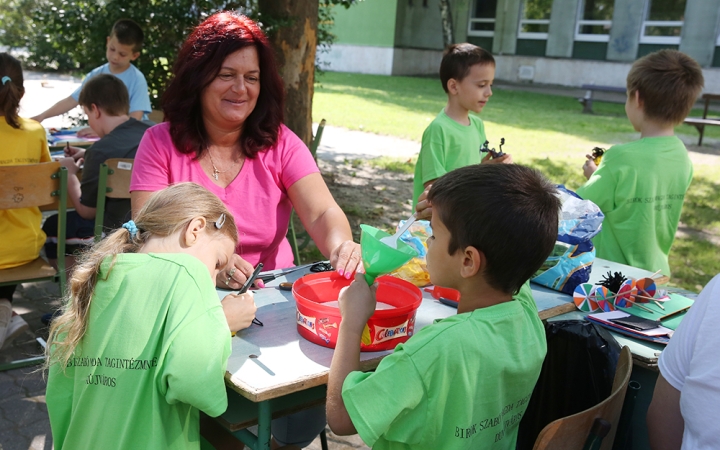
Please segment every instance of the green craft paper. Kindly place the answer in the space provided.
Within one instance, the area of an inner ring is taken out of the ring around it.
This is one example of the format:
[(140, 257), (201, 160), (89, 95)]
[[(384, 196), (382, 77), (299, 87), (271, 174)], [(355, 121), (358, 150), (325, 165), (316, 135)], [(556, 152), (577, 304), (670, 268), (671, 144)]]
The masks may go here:
[[(653, 302), (643, 303), (641, 305), (654, 311), (654, 313), (650, 313), (637, 307), (632, 307), (628, 308), (618, 307), (618, 309), (635, 316), (653, 320), (657, 320), (661, 317), (682, 309), (692, 305), (694, 301), (678, 294), (670, 294), (670, 301), (660, 303), (665, 307), (664, 311)], [(664, 320), (661, 320), (662, 325), (675, 331), (685, 314), (684, 312)]]

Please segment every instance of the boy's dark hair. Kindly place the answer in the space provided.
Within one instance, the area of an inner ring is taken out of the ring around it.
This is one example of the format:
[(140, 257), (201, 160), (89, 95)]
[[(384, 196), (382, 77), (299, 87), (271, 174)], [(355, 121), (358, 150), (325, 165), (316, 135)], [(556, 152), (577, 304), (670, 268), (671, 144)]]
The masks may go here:
[(686, 118), (702, 89), (704, 85), (704, 79), (701, 67), (693, 58), (676, 50), (665, 49), (647, 55), (634, 63), (627, 77), (627, 89), (628, 95), (633, 95), (637, 91), (643, 103), (643, 112), (647, 118), (666, 124), (679, 124)]
[(101, 74), (93, 77), (85, 83), (80, 94), (78, 102), (82, 107), (90, 108), (94, 104), (105, 113), (111, 116), (119, 116), (129, 114), (129, 95), (125, 84), (118, 78), (111, 74)]
[(118, 42), (124, 45), (132, 46), (134, 52), (139, 52), (141, 51), (144, 39), (144, 33), (138, 24), (132, 20), (128, 19), (121, 19), (116, 21), (112, 28), (110, 36), (114, 36), (117, 38)]
[(486, 281), (493, 287), (507, 293), (516, 293), (520, 288), (542, 265), (553, 249), (557, 238), (559, 213), (561, 205), (554, 186), (539, 171), (519, 165), (491, 164), (478, 164), (454, 170), (441, 177), (433, 184), (428, 196), (436, 216), (450, 231), (449, 255), (470, 246), (484, 253), (487, 260)]
[(439, 71), (441, 82), (444, 90), (448, 94), (448, 89), (447, 84), (450, 79), (454, 79), (460, 81), (468, 75), (471, 67), (477, 64), (490, 64), (495, 65), (495, 60), (491, 53), (481, 47), (468, 43), (451, 44), (444, 52)]

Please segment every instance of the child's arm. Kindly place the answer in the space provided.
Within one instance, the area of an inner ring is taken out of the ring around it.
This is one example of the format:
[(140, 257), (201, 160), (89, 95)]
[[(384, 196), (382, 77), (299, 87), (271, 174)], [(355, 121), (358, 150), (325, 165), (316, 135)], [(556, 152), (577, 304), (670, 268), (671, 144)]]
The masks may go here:
[(76, 107), (79, 103), (71, 96), (69, 96), (62, 100), (61, 100), (47, 110), (40, 114), (31, 118), (31, 119), (36, 121), (41, 122), (46, 119), (52, 117), (65, 113)]
[(328, 424), (334, 433), (340, 435), (348, 435), (357, 433), (343, 401), (342, 394), (343, 383), (350, 372), (360, 370), (360, 342), (365, 325), (374, 312), (376, 303), (375, 294), (375, 288), (369, 288), (362, 273), (356, 273), (355, 280), (349, 287), (342, 290), (339, 299), (340, 309), (342, 317), (336, 346), (331, 365), (328, 383), (327, 408), (327, 416)]
[(133, 111), (129, 113), (129, 115), (131, 118), (135, 118), (137, 120), (141, 120), (143, 119), (144, 111)]
[(79, 168), (83, 161), (82, 159), (75, 161), (71, 156), (60, 160), (61, 165), (68, 169), (68, 180), (67, 193), (77, 213), (83, 218), (89, 220), (95, 219), (96, 213), (96, 208), (85, 206), (80, 202), (81, 192), (81, 183), (77, 176)]
[(589, 155), (586, 155), (587, 160), (585, 162), (583, 166), (583, 173), (586, 178), (588, 180), (597, 169), (598, 167), (596, 164), (592, 155), (588, 154)]

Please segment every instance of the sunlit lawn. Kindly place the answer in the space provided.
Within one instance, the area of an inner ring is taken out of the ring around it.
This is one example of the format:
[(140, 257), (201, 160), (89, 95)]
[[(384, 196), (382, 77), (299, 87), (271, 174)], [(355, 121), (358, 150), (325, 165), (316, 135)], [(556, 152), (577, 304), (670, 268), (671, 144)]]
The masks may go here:
[[(493, 96), (481, 115), (491, 147), (497, 147), (502, 136), (507, 140), (503, 150), (512, 154), (515, 161), (538, 168), (554, 181), (575, 189), (585, 181), (580, 168), (585, 160), (584, 155), (596, 146), (607, 148), (614, 144), (633, 140), (639, 137), (626, 119), (623, 104), (599, 102), (594, 103), (595, 115), (582, 114), (580, 105), (575, 98), (517, 91), (496, 87)], [(320, 76), (315, 87), (313, 115), (316, 122), (323, 118), (331, 125), (420, 141), (423, 131), (445, 104), (446, 98), (438, 80), (433, 78), (394, 77), (326, 72)], [(720, 161), (716, 157), (713, 164), (695, 164), (695, 177), (686, 199), (681, 221), (689, 227), (709, 232), (720, 238)], [(678, 239), (671, 253), (672, 283), (696, 291), (720, 270), (720, 260), (717, 256), (718, 247), (698, 238)], [(715, 154), (720, 153), (720, 127), (709, 127), (705, 133), (707, 146), (714, 146)], [(682, 125), (675, 130), (688, 143), (696, 143), (697, 131), (692, 127)], [(372, 164), (403, 170), (390, 156)], [(693, 111), (690, 115), (701, 115), (702, 111)]]

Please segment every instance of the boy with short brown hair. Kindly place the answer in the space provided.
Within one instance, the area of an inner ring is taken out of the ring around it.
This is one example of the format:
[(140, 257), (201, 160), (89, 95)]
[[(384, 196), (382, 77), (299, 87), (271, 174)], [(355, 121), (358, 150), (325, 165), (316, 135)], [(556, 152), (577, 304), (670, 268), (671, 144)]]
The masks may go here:
[(457, 314), (423, 328), (383, 360), (373, 373), (360, 373), (360, 343), (365, 324), (375, 309), (375, 294), (361, 275), (340, 296), (341, 323), (328, 381), (327, 417), (330, 428), (338, 435), (358, 433), (366, 444), (377, 450), (477, 449), (482, 448), (515, 450), (519, 422), (525, 411), (539, 375), (546, 352), (545, 332), (527, 281), (545, 261), (556, 242), (560, 204), (554, 186), (535, 170), (517, 165), (493, 165), (483, 164), (459, 168), (441, 177), (433, 184), (428, 197), (434, 208), (432, 219), (433, 234), (428, 241), (427, 267), (433, 284), (458, 290), (461, 295)]
[[(45, 119), (66, 113), (78, 105), (81, 91), (88, 81), (99, 74), (111, 74), (117, 76), (125, 85), (129, 95), (130, 107), (129, 116), (138, 120), (147, 119), (147, 114), (151, 112), (151, 107), (147, 82), (144, 76), (131, 62), (138, 58), (143, 45), (144, 35), (142, 30), (137, 23), (129, 19), (119, 19), (114, 25), (106, 41), (106, 57), (108, 62), (96, 68), (87, 74), (80, 87), (68, 97), (60, 101), (32, 119), (41, 122)], [(79, 135), (88, 133), (78, 133)]]
[(690, 111), (704, 84), (702, 69), (694, 59), (676, 50), (662, 50), (643, 57), (635, 62), (627, 78), (627, 91), (626, 114), (634, 129), (641, 132), (640, 140), (611, 147), (605, 153), (598, 168), (589, 155), (583, 169), (588, 181), (577, 191), (578, 195), (597, 204), (605, 215), (602, 230), (593, 240), (598, 257), (652, 271), (660, 270), (663, 274), (670, 275), (668, 255), (678, 227), (684, 197), (692, 179), (693, 168), (684, 144), (674, 133), (674, 127), (682, 122)]
[(486, 140), (484, 125), (479, 117), (470, 113), (480, 113), (492, 94), (492, 85), (495, 74), (495, 60), (491, 53), (473, 44), (462, 43), (452, 45), (447, 48), (442, 59), (439, 73), (442, 86), (448, 97), (447, 104), (423, 133), (421, 149), (416, 164), (413, 191), (413, 206), (418, 204), (418, 211), (422, 219), (430, 216), (425, 210), (425, 204), (420, 197), (426, 189), (437, 178), (457, 168), (482, 162), (507, 163), (512, 161), (510, 154), (491, 159), (489, 152), (483, 159), (479, 150)]

